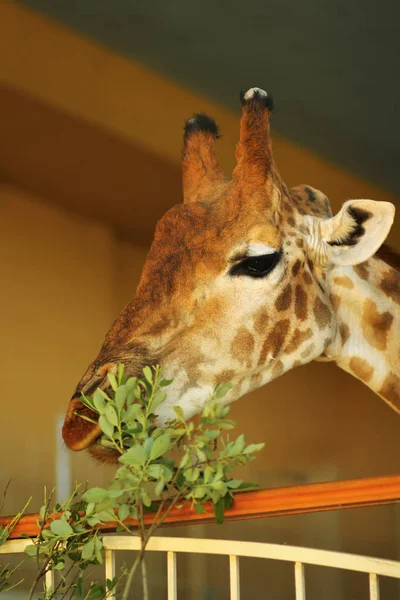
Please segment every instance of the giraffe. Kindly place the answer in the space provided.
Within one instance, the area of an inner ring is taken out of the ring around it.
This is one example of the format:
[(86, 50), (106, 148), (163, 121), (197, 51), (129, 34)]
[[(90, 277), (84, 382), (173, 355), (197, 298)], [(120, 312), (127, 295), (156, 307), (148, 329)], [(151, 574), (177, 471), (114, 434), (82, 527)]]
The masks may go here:
[(111, 326), (98, 355), (82, 377), (69, 404), (63, 428), (63, 438), (71, 450), (89, 449), (99, 460), (112, 461), (117, 459), (98, 443), (101, 432), (99, 426), (79, 418), (75, 413), (91, 414), (80, 402), (80, 393), (91, 394), (98, 387), (107, 388), (107, 373), (116, 371), (117, 363), (124, 362), (128, 376), (138, 376), (145, 365), (160, 364), (166, 377), (173, 380), (157, 416), (161, 425), (174, 415), (173, 406), (179, 405), (187, 419), (199, 412), (217, 383), (232, 382), (226, 401), (231, 402), (296, 367), (314, 360), (332, 361), (368, 385), (394, 409), (400, 413), (400, 274), (377, 254), (391, 227), (394, 217), (394, 207), (391, 203), (368, 200), (347, 200), (337, 215), (332, 215), (329, 201), (323, 193), (307, 185), (287, 189), (273, 160), (270, 134), (271, 96), (259, 88), (252, 88), (241, 94), (242, 111), (239, 141), (236, 148), (237, 164), (230, 180), (226, 179), (218, 162), (215, 147), (219, 132), (213, 119), (203, 114), (194, 115), (185, 125), (182, 163), (184, 202), (170, 209), (158, 223), (135, 296)]

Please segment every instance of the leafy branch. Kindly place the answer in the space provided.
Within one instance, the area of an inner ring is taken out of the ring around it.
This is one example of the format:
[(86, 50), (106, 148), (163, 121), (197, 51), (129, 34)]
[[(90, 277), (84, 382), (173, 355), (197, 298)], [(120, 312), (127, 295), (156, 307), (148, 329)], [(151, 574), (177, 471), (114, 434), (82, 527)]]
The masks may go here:
[[(204, 513), (211, 504), (218, 524), (223, 522), (225, 509), (231, 507), (235, 492), (255, 486), (233, 476), (233, 470), (252, 461), (265, 444), (246, 444), (243, 435), (231, 439), (230, 432), (236, 424), (228, 418), (230, 408), (224, 404), (224, 398), (231, 386), (227, 384), (217, 386), (207, 402), (198, 422), (185, 421), (182, 409), (174, 407), (175, 419), (162, 428), (157, 425), (156, 411), (166, 399), (167, 389), (171, 382), (163, 378), (159, 367), (144, 367), (142, 378), (126, 378), (123, 365), (119, 365), (117, 373), (108, 375), (109, 387), (107, 391), (98, 388), (92, 396), (81, 396), (82, 403), (93, 411), (93, 418), (80, 414), (81, 418), (99, 423), (102, 433), (99, 443), (109, 451), (115, 452), (119, 466), (106, 488), (95, 487), (82, 490), (78, 484), (70, 497), (51, 509), (52, 495), (45, 494), (45, 501), (40, 511), (39, 534), (26, 549), (27, 554), (37, 561), (38, 571), (29, 593), (29, 600), (33, 598), (39, 582), (43, 582), (42, 600), (73, 598), (81, 600), (110, 597), (120, 591), (122, 600), (127, 600), (137, 571), (141, 569), (144, 600), (148, 598), (146, 566), (144, 560), (146, 548), (150, 538), (165, 521), (173, 509), (188, 505), (198, 514)], [(104, 585), (90, 580), (86, 575), (89, 566), (103, 563), (103, 543), (99, 528), (104, 522), (115, 521), (118, 530), (140, 537), (140, 549), (131, 567), (123, 569), (120, 575)], [(45, 589), (44, 578), (49, 571), (57, 573), (54, 589)], [(136, 527), (128, 526), (128, 517), (135, 520)], [(150, 511), (152, 515), (151, 523), (146, 516)]]

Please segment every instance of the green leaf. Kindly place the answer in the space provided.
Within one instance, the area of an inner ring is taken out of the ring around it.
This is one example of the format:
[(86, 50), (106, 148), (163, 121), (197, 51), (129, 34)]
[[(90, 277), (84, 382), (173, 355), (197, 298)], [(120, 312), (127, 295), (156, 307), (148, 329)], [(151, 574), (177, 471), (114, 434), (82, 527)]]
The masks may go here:
[(151, 450), (154, 443), (154, 439), (151, 437), (149, 437), (145, 440), (143, 445), (146, 453), (146, 456), (149, 457), (150, 455)]
[(112, 580), (108, 579), (106, 581), (107, 590), (110, 591), (114, 589), (118, 583), (119, 579), (119, 577), (118, 576), (115, 576)]
[(204, 479), (204, 483), (207, 484), (211, 481), (214, 475), (214, 469), (210, 466), (209, 465), (204, 469), (204, 473), (203, 475)]
[(173, 409), (175, 413), (181, 421), (184, 421), (184, 416), (182, 408), (178, 406), (174, 406)]
[(84, 594), (83, 579), (83, 573), (80, 573), (77, 579), (76, 585), (76, 589), (78, 593), (79, 598), (83, 598)]
[(129, 515), (129, 511), (130, 507), (126, 504), (124, 504), (120, 506), (118, 510), (118, 516), (120, 520), (120, 521), (124, 521)]
[(73, 534), (73, 532), (72, 528), (67, 521), (63, 520), (64, 519), (61, 519), (53, 521), (50, 524), (50, 528), (53, 533), (58, 536), (68, 536), (72, 534)]
[(159, 383), (160, 387), (166, 387), (170, 385), (173, 381), (173, 379), (168, 380), (164, 379)]
[(214, 398), (219, 399), (224, 397), (232, 387), (232, 383), (227, 382), (216, 386), (214, 392)]
[(94, 392), (93, 399), (93, 403), (95, 407), (99, 414), (103, 414), (105, 410), (106, 402), (100, 390), (98, 389)]
[(105, 596), (106, 592), (105, 586), (97, 583), (92, 583), (89, 591), (89, 595), (86, 597), (89, 599), (99, 598), (103, 598)]
[(114, 407), (111, 404), (107, 404), (105, 411), (105, 415), (107, 419), (113, 426), (117, 427), (118, 425), (118, 417)]
[(207, 489), (203, 486), (199, 485), (201, 486), (196, 486), (193, 491), (193, 497), (196, 499), (202, 499), (206, 495)]
[(216, 429), (212, 430), (205, 430), (203, 434), (208, 440), (214, 440), (220, 435), (220, 431)]
[(228, 509), (232, 507), (233, 505), (233, 496), (229, 493), (225, 495), (223, 499), (224, 499), (224, 505), (225, 509)]
[(96, 516), (97, 517), (92, 516), (87, 518), (87, 523), (92, 527), (100, 523), (100, 519)]
[(108, 490), (99, 487), (95, 487), (88, 490), (84, 493), (82, 497), (86, 502), (91, 503), (98, 503), (102, 502), (106, 499), (108, 498)]
[(46, 511), (46, 506), (42, 506), (40, 509), (39, 513), (42, 520), (44, 519)]
[(215, 503), (214, 504), (214, 510), (216, 521), (219, 524), (223, 524), (224, 520), (224, 508), (225, 508), (224, 504), (224, 500), (225, 499), (221, 498)]
[(141, 495), (144, 506), (148, 507), (152, 506), (150, 505), (152, 504), (150, 495), (142, 488), (142, 492)]
[(87, 517), (88, 516), (94, 512), (95, 506), (94, 502), (89, 502), (86, 507), (85, 513)]
[[(118, 459), (120, 463), (132, 465), (144, 465), (147, 459), (147, 455), (145, 450), (143, 446), (139, 445), (136, 445), (132, 447)], [(155, 443), (153, 446), (154, 447)]]
[(124, 364), (119, 362), (117, 370), (118, 380), (118, 384), (120, 387), (123, 383), (124, 375)]
[(257, 452), (263, 449), (265, 445), (265, 443), (260, 443), (256, 444), (251, 444), (245, 448), (244, 447), (243, 454), (252, 454), (253, 452)]
[(107, 376), (109, 382), (114, 392), (118, 389), (118, 385), (117, 380), (114, 373), (108, 373)]
[(115, 396), (115, 401), (118, 412), (119, 410), (120, 412), (127, 398), (128, 392), (126, 385), (121, 385), (117, 390)]
[(125, 385), (129, 392), (132, 392), (135, 388), (137, 383), (137, 379), (136, 377), (132, 377), (130, 378), (129, 378)]
[(147, 366), (143, 368), (143, 373), (147, 381), (148, 381), (151, 385), (153, 381), (152, 374), (150, 367)]
[(206, 510), (204, 506), (200, 503), (197, 503), (195, 509), (197, 514), (202, 514), (206, 512)]
[(146, 471), (148, 476), (154, 478), (154, 479), (158, 479), (163, 476), (164, 473), (162, 465), (156, 464), (152, 464), (151, 466), (150, 464)]
[(182, 458), (179, 465), (179, 469), (182, 469), (187, 466), (188, 463), (190, 458), (190, 453), (188, 452), (186, 452)]
[(217, 491), (221, 493), (222, 494), (226, 493), (226, 484), (222, 481), (214, 481), (211, 485), (212, 489)]
[(186, 481), (194, 483), (199, 478), (200, 474), (200, 470), (198, 467), (194, 467), (186, 470), (184, 474)]
[(151, 410), (152, 412), (156, 410), (165, 399), (167, 394), (163, 391), (159, 390), (154, 396), (151, 403)]
[(29, 556), (36, 556), (38, 552), (38, 547), (35, 545), (29, 545), (25, 547), (25, 553)]
[(116, 520), (115, 513), (110, 508), (109, 510), (105, 510), (99, 511), (96, 515), (101, 521), (105, 522), (112, 521)]
[(206, 455), (204, 451), (199, 448), (197, 448), (196, 451), (198, 457), (201, 462), (207, 461), (206, 460)]
[(114, 432), (114, 428), (113, 426), (106, 417), (105, 415), (101, 415), (98, 422), (100, 427), (103, 432), (107, 437), (112, 438)]
[(54, 538), (54, 534), (48, 529), (44, 529), (42, 532), (42, 535), (43, 539), (48, 540), (52, 538)]
[(171, 442), (169, 434), (165, 433), (157, 438), (154, 443), (151, 449), (150, 456), (150, 460), (154, 460), (165, 454), (171, 447)]
[(155, 488), (155, 494), (158, 498), (162, 493), (163, 491), (165, 486), (165, 482), (163, 478), (161, 478), (158, 482)]
[(240, 490), (255, 488), (259, 488), (259, 484), (254, 483), (250, 482), (244, 482), (240, 484), (237, 489)]
[(243, 483), (242, 480), (230, 480), (226, 482), (227, 487), (233, 489), (238, 489), (241, 485)]
[(52, 569), (59, 571), (63, 570), (65, 566), (65, 562), (64, 561), (60, 561), (52, 567), (54, 568)]

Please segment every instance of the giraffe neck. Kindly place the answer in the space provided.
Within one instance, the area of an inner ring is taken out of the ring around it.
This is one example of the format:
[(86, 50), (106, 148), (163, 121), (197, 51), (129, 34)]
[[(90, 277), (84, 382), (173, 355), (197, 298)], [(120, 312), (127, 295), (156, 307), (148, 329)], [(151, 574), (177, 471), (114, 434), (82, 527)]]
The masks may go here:
[(327, 281), (329, 288), (331, 302), (336, 312), (338, 329), (335, 339), (325, 352), (327, 360), (335, 360), (337, 365), (362, 381), (389, 404), (396, 412), (400, 412), (400, 273), (379, 258), (375, 257), (355, 267), (335, 267), (329, 272)]

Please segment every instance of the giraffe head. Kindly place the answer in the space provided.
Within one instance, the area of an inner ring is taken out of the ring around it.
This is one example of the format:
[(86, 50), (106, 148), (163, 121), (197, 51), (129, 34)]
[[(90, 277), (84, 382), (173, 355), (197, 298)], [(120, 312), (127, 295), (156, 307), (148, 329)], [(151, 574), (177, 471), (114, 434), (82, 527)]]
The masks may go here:
[(236, 149), (237, 163), (230, 181), (225, 179), (215, 153), (218, 130), (214, 120), (204, 115), (195, 115), (185, 126), (183, 161), (184, 202), (168, 211), (157, 225), (153, 242), (145, 263), (136, 295), (112, 325), (97, 357), (84, 374), (70, 403), (63, 430), (64, 441), (73, 451), (89, 447), (97, 456), (106, 451), (95, 442), (101, 432), (98, 426), (76, 417), (75, 410), (86, 413), (79, 400), (80, 393), (90, 394), (99, 386), (107, 386), (107, 374), (123, 361), (128, 375), (139, 375), (146, 364), (160, 364), (166, 377), (173, 380), (158, 416), (161, 423), (174, 415), (172, 406), (180, 405), (187, 419), (199, 411), (217, 383), (233, 382), (226, 400), (233, 401), (295, 367), (320, 357), (336, 335), (335, 313), (324, 285), (325, 274), (331, 265), (351, 265), (363, 262), (376, 252), (390, 229), (394, 214), (394, 205), (367, 200), (347, 201), (336, 216), (332, 217), (328, 199), (321, 192), (304, 185), (290, 190), (283, 183), (273, 160), (269, 127), (272, 99), (264, 90), (253, 88), (241, 95), (242, 111), (239, 142)]

